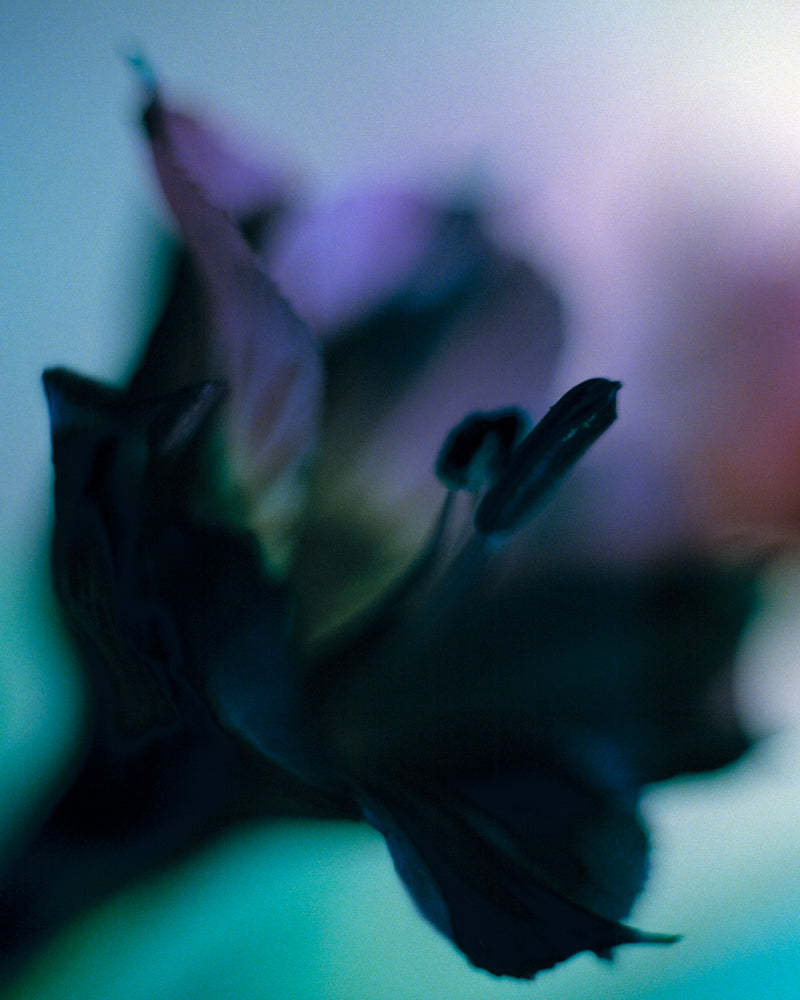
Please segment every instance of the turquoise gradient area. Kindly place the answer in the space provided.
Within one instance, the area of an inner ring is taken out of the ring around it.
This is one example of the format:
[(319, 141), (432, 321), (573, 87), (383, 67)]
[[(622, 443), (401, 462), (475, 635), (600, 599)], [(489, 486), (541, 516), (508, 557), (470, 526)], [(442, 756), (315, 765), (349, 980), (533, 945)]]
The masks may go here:
[[(119, 53), (140, 45), (174, 91), (239, 122), (256, 147), (279, 151), (326, 194), (380, 179), (409, 179), (438, 186), (486, 172), (525, 204), (514, 214), (516, 235), (549, 251), (554, 272), (592, 288), (593, 265), (615, 256), (600, 227), (621, 205), (598, 195), (653, 176), (698, 177), (696, 187), (741, 204), (741, 192), (755, 190), (771, 210), (794, 197), (800, 158), (799, 22), (791, 4), (437, 2), (399, 4), (238, 1), (233, 5), (147, 0), (133, 5), (9, 0), (0, 25), (0, 185), (4, 210), (0, 232), (1, 454), (0, 499), (0, 853), (5, 858), (40, 815), (69, 768), (79, 741), (83, 705), (80, 674), (61, 633), (47, 582), (49, 440), (39, 373), (57, 363), (113, 380), (125, 370), (153, 307), (159, 275), (155, 219), (163, 219), (136, 130), (134, 88)], [(652, 877), (631, 919), (643, 928), (684, 933), (673, 948), (622, 950), (612, 965), (584, 955), (528, 984), (500, 981), (473, 969), (413, 911), (377, 833), (339, 824), (284, 824), (237, 830), (180, 865), (124, 892), (63, 933), (7, 995), (14, 1000), (280, 998), (444, 1000), (523, 997), (676, 1000), (793, 996), (800, 977), (800, 708), (797, 675), (796, 573), (776, 574), (765, 614), (754, 627), (744, 652), (743, 683), (756, 724), (782, 730), (735, 769), (712, 780), (695, 780), (653, 790), (644, 802), (654, 841)]]

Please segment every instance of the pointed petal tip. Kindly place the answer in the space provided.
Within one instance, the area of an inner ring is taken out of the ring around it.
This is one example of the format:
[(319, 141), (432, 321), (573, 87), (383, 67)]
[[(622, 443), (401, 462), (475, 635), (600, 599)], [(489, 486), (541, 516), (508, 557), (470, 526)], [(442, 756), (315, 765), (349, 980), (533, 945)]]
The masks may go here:
[(67, 413), (71, 413), (76, 401), (79, 377), (64, 367), (55, 367), (44, 370), (41, 377), (49, 415), (51, 430), (54, 434), (65, 426), (68, 421)]
[(43, 371), (42, 379), (50, 420), (52, 438), (72, 431), (94, 427), (112, 418), (117, 411), (121, 394), (113, 388), (63, 367), (54, 367)]
[(128, 63), (142, 87), (143, 92), (152, 100), (155, 96), (158, 89), (154, 70), (150, 62), (138, 46), (121, 47), (120, 54), (124, 61)]
[(610, 963), (614, 961), (617, 947), (630, 944), (639, 945), (671, 945), (677, 943), (682, 939), (683, 935), (643, 931), (625, 924), (618, 924), (619, 931), (624, 932), (616, 942), (609, 945), (592, 949), (597, 958)]
[(152, 139), (159, 127), (160, 119), (159, 111), (161, 107), (159, 96), (159, 89), (156, 75), (152, 65), (139, 46), (135, 45), (120, 48), (120, 56), (127, 63), (140, 85), (142, 100), (142, 110), (140, 120), (148, 136)]
[(55, 429), (59, 370), (58, 368), (51, 368), (43, 371), (41, 378), (46, 400), (51, 428)]
[(670, 945), (678, 943), (683, 939), (683, 935), (679, 933), (665, 933), (659, 934), (655, 933), (647, 936), (646, 943)]
[(638, 945), (666, 946), (676, 944), (682, 940), (683, 934), (654, 932), (646, 931), (633, 927), (626, 923), (621, 923), (617, 925), (621, 937), (607, 949), (595, 950), (595, 954), (599, 957), (611, 960), (614, 958), (614, 950), (621, 945), (633, 944)]

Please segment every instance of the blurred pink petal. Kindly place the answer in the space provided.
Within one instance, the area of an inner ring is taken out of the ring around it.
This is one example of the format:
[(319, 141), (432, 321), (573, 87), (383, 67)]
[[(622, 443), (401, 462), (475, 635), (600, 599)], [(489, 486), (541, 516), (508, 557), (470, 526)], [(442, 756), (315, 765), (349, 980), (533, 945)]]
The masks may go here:
[[(686, 385), (687, 410), (696, 416), (694, 433), (686, 426), (683, 448), (688, 475), (693, 485), (692, 511), (707, 531), (725, 533), (792, 531), (800, 530), (800, 272), (796, 261), (774, 262), (768, 271), (763, 261), (739, 273), (711, 274), (687, 279), (693, 321), (679, 341), (680, 347), (670, 361), (694, 373)], [(695, 347), (691, 349), (689, 337), (693, 334)]]

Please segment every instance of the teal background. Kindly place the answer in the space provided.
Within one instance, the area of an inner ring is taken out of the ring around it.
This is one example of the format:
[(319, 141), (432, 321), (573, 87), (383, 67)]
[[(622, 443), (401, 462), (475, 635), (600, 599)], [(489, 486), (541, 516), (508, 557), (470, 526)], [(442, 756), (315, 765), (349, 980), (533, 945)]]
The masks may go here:
[[(153, 304), (153, 220), (161, 212), (134, 124), (136, 97), (119, 52), (140, 44), (174, 92), (237, 120), (256, 145), (286, 151), (325, 195), (380, 178), (443, 183), (473, 171), (493, 177), (516, 198), (506, 230), (548, 252), (552, 268), (577, 290), (592, 289), (615, 252), (608, 193), (647, 188), (654, 178), (674, 191), (686, 182), (740, 205), (743, 190), (793, 211), (800, 153), (800, 22), (790, 3), (422, 3), (242, 2), (46, 3), (5, 3), (0, 28), (0, 338), (0, 588), (0, 849), (7, 857), (68, 766), (81, 725), (80, 677), (56, 625), (46, 579), (46, 526), (49, 515), (49, 441), (39, 377), (44, 366), (61, 363), (112, 380), (124, 370)], [(8, 995), (15, 998), (337, 998), (649, 998), (784, 997), (794, 995), (800, 974), (800, 685), (797, 678), (796, 572), (788, 566), (771, 579), (766, 612), (752, 630), (742, 657), (742, 693), (752, 725), (781, 731), (729, 774), (655, 789), (644, 803), (653, 827), (653, 874), (632, 920), (642, 927), (685, 934), (674, 948), (623, 950), (611, 966), (584, 955), (530, 984), (497, 981), (473, 969), (413, 912), (376, 833), (343, 825), (285, 824), (236, 832), (175, 869), (106, 903), (60, 937)], [(595, 347), (601, 357), (625, 356), (624, 337)]]

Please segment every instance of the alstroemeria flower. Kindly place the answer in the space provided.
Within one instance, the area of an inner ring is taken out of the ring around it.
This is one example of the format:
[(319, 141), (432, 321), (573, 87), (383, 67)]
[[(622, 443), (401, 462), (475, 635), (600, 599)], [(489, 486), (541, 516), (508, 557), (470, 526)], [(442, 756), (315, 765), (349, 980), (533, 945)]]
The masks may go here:
[(531, 266), (492, 245), (478, 212), (406, 195), (377, 193), (328, 211), (298, 209), (282, 175), (244, 169), (206, 127), (171, 109), (152, 88), (144, 117), (156, 174), (185, 246), (173, 293), (129, 384), (116, 390), (59, 368), (44, 375), (52, 423), (56, 511), (53, 563), (56, 586), (96, 690), (95, 719), (82, 768), (7, 878), (2, 918), (9, 961), (106, 890), (243, 816), (282, 814), (365, 817), (383, 833), (401, 877), (421, 910), (475, 964), (497, 974), (528, 977), (585, 949), (607, 957), (618, 944), (672, 941), (623, 924), (647, 874), (647, 836), (638, 814), (638, 796), (646, 783), (729, 763), (747, 746), (730, 701), (731, 658), (752, 608), (752, 570), (714, 561), (700, 547), (649, 560), (580, 558), (580, 523), (604, 495), (580, 469), (584, 451), (601, 452), (614, 419), (618, 382), (595, 376), (564, 393), (554, 386), (564, 331), (557, 296)]

